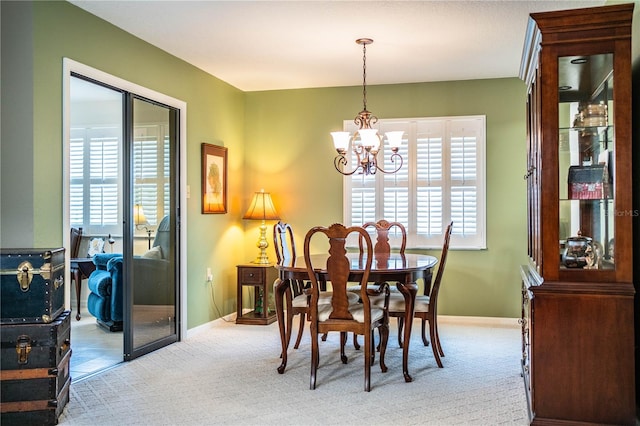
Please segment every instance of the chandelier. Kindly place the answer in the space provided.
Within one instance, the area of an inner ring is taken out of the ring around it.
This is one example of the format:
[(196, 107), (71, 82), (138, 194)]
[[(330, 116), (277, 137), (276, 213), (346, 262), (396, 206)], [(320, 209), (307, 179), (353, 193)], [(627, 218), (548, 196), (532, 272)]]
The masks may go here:
[[(384, 145), (384, 138), (371, 125), (377, 122), (378, 118), (367, 110), (366, 87), (366, 46), (373, 43), (372, 39), (366, 38), (356, 39), (356, 43), (363, 46), (363, 110), (355, 117), (354, 122), (359, 128), (353, 135), (346, 131), (336, 132), (331, 132), (335, 148), (338, 154), (334, 159), (334, 165), (337, 171), (344, 175), (352, 175), (357, 172), (367, 175), (372, 175), (379, 171), (383, 173), (396, 173), (403, 166), (403, 158), (398, 152), (404, 132), (400, 131), (392, 131), (384, 133), (392, 152), (390, 161), (398, 166), (393, 170), (385, 170), (378, 165), (377, 154)], [(344, 168), (348, 163), (346, 156), (350, 143), (357, 162), (357, 167), (350, 172), (345, 172)]]

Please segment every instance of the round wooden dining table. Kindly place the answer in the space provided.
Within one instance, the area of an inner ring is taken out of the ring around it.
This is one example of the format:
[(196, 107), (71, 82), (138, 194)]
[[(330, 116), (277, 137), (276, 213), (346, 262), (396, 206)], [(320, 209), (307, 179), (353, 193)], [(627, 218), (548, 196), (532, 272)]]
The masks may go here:
[[(415, 300), (418, 287), (416, 283), (417, 279), (424, 279), (424, 286), (431, 286), (432, 269), (438, 262), (437, 258), (429, 255), (417, 254), (383, 253), (374, 256), (369, 277), (369, 282), (388, 282), (391, 286), (395, 283), (398, 289), (404, 295), (406, 305), (404, 322), (403, 355), (403, 374), (406, 382), (412, 382), (408, 369), (408, 361), (409, 345), (414, 314)], [(277, 370), (281, 375), (285, 371), (287, 362), (287, 352), (289, 345), (290, 332), (288, 332), (284, 314), (286, 304), (287, 309), (291, 309), (291, 301), (290, 280), (309, 280), (304, 257), (298, 257), (291, 260), (286, 260), (275, 266), (279, 273), (279, 277), (274, 284), (274, 289), (276, 312), (282, 346), (281, 363)], [(351, 275), (349, 281), (358, 281), (363, 271), (366, 258), (358, 252), (346, 253), (351, 265)], [(311, 256), (313, 265), (320, 266), (315, 270), (319, 277), (319, 281), (327, 281), (326, 261), (330, 254), (315, 254)]]

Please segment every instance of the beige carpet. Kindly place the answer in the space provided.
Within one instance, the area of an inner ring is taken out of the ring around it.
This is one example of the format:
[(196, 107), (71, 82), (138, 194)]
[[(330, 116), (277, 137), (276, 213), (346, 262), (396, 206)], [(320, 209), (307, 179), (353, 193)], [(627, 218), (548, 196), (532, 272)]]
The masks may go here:
[(290, 350), (288, 369), (280, 376), (276, 370), (279, 363), (279, 337), (276, 323), (269, 326), (237, 325), (218, 320), (207, 330), (180, 342), (71, 385), (70, 401), (59, 420), (61, 425), (283, 425), (469, 425), (528, 424), (523, 382), (520, 373), (520, 331), (515, 320), (470, 324), (453, 318), (442, 317), (440, 331), (445, 356), (443, 369), (437, 368), (430, 347), (423, 347), (419, 335), (419, 322), (415, 323), (411, 346), (410, 371), (415, 381), (405, 384), (402, 374), (402, 350), (398, 348), (394, 320), (386, 360), (389, 371), (383, 374), (378, 367), (372, 368), (372, 392), (363, 392), (363, 352), (348, 347), (349, 364), (340, 364), (336, 332), (320, 344), (321, 358), (316, 391), (309, 390), (310, 342), (307, 329), (299, 350)]

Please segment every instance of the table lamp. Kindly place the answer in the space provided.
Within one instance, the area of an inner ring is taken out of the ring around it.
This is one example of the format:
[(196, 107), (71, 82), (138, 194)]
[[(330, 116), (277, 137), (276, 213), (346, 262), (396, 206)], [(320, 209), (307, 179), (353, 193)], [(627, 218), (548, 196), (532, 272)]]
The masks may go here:
[(147, 233), (148, 243), (148, 248), (151, 249), (151, 237), (152, 229), (148, 226), (149, 224), (147, 219), (144, 213), (143, 208), (141, 204), (135, 204), (134, 209), (134, 222), (136, 229), (145, 229)]
[(262, 188), (261, 192), (255, 192), (249, 208), (243, 217), (243, 219), (255, 220), (261, 220), (260, 231), (260, 237), (256, 245), (260, 250), (259, 255), (253, 263), (260, 264), (270, 264), (266, 251), (267, 246), (268, 248), (268, 242), (266, 238), (266, 220), (279, 220), (279, 216), (275, 209), (269, 192), (265, 192)]

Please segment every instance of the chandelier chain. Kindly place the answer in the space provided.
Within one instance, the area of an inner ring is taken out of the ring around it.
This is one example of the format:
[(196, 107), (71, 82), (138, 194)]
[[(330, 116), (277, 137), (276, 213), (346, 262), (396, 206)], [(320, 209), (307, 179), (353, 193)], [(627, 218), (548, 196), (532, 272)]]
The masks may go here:
[(366, 93), (367, 95), (366, 86), (366, 43), (363, 43), (363, 110), (367, 111), (367, 102)]

